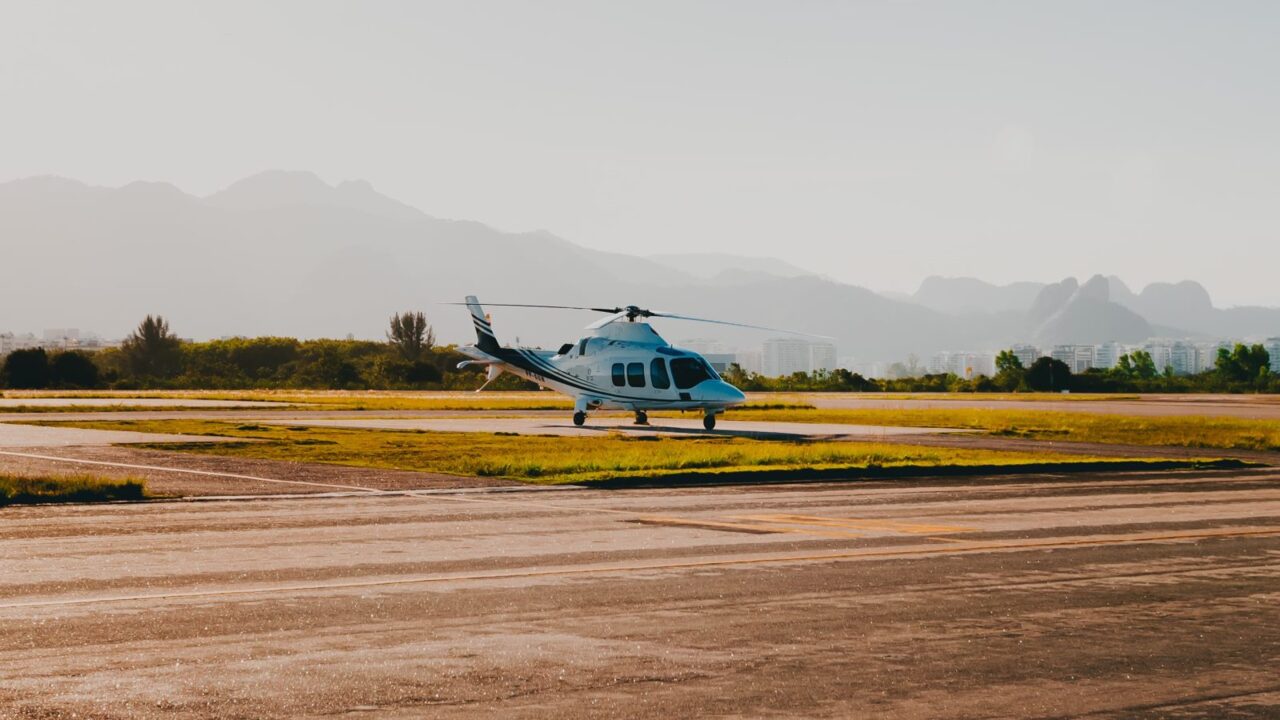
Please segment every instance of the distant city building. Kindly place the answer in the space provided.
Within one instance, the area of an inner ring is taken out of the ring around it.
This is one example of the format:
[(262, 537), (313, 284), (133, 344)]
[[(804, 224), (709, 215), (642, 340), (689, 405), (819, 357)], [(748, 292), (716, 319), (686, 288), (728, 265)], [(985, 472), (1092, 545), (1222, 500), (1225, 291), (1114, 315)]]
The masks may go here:
[(47, 343), (51, 343), (57, 345), (65, 345), (78, 344), (80, 337), (80, 329), (72, 328), (43, 329), (43, 338)]
[(1166, 368), (1171, 366), (1172, 358), (1172, 343), (1164, 340), (1156, 340), (1147, 342), (1142, 349), (1150, 354), (1157, 371), (1163, 373)]
[(1280, 336), (1273, 338), (1269, 338), (1264, 342), (1264, 346), (1270, 357), (1270, 369), (1272, 373), (1280, 374)]
[(1111, 369), (1116, 367), (1119, 362), (1119, 358), (1124, 352), (1123, 348), (1115, 342), (1108, 342), (1100, 344), (1096, 347), (1094, 355), (1094, 367), (1104, 369)]
[(811, 371), (823, 371), (830, 372), (838, 367), (836, 347), (833, 343), (822, 341), (815, 341), (810, 344), (811, 362), (810, 360)]
[(758, 350), (750, 351), (738, 351), (735, 355), (735, 361), (745, 372), (752, 373), (763, 374), (762, 361), (762, 352)]
[(960, 352), (943, 351), (931, 357), (927, 370), (932, 374), (943, 374), (950, 373), (962, 378), (971, 379), (980, 375), (985, 375), (989, 377), (995, 374), (995, 367), (994, 356), (988, 353)]
[(831, 342), (811, 341), (799, 338), (772, 338), (764, 342), (762, 349), (761, 373), (767, 376), (786, 376), (798, 372), (810, 373), (819, 370), (831, 371), (837, 367), (835, 346)]
[(1024, 368), (1028, 368), (1041, 356), (1041, 352), (1037, 347), (1030, 345), (1023, 344), (1021, 345), (1014, 345), (1011, 349), (1012, 354), (1017, 357)]
[(1200, 365), (1198, 348), (1192, 342), (1178, 341), (1170, 344), (1169, 366), (1173, 373), (1179, 375), (1188, 375), (1196, 373)]
[(32, 334), (17, 335), (13, 333), (0, 334), (0, 355), (6, 355), (16, 350), (39, 347), (43, 344)]
[(1056, 345), (1050, 353), (1050, 357), (1066, 364), (1072, 373), (1083, 373), (1095, 366), (1095, 345)]
[(733, 353), (735, 350), (720, 340), (705, 338), (690, 338), (674, 343), (678, 347), (688, 349), (703, 355), (712, 354), (726, 354)]
[(709, 364), (720, 374), (725, 373), (730, 365), (737, 363), (737, 353), (700, 353)]

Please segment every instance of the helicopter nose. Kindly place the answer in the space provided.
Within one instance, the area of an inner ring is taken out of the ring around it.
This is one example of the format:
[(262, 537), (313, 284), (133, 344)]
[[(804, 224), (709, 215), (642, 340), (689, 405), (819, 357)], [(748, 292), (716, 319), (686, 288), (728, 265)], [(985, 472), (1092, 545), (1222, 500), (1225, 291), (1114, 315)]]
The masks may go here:
[(737, 388), (723, 381), (705, 383), (701, 388), (704, 402), (726, 405), (735, 405), (745, 401), (745, 395)]

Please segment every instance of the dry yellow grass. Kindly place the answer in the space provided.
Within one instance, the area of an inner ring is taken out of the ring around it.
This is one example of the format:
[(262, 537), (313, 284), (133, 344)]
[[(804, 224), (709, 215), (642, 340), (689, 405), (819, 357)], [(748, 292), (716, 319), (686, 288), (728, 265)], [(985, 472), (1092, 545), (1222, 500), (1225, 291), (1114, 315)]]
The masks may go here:
[(917, 409), (840, 409), (731, 411), (725, 419), (797, 422), (978, 429), (998, 435), (1094, 443), (1260, 450), (1280, 450), (1280, 421), (1194, 416), (1132, 416), (1111, 414), (970, 408), (921, 408)]
[(485, 433), (461, 433), (266, 426), (199, 420), (76, 422), (69, 425), (103, 429), (123, 429), (147, 432), (218, 435), (251, 439), (256, 442), (215, 444), (165, 445), (190, 452), (259, 458), (436, 472), (470, 476), (492, 476), (544, 483), (586, 482), (641, 475), (649, 477), (671, 474), (920, 467), (924, 468), (995, 467), (1014, 465), (1062, 465), (1107, 462), (1107, 458), (1060, 454), (924, 447), (883, 443), (804, 442), (763, 441), (738, 438), (638, 438), (616, 435), (593, 437), (522, 436)]
[(5, 473), (0, 475), (0, 505), (121, 500), (139, 500), (146, 496), (146, 480), (135, 478), (105, 478), (87, 474), (26, 476)]

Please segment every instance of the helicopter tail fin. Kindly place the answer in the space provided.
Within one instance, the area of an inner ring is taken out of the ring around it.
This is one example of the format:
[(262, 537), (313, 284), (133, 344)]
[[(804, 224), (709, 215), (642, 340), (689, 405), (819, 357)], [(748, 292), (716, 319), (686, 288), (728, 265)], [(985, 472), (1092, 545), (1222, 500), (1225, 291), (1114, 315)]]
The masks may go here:
[(485, 353), (494, 354), (500, 347), (493, 330), (488, 316), (475, 296), (466, 296), (466, 304), (472, 315), (478, 339), (476, 347)]

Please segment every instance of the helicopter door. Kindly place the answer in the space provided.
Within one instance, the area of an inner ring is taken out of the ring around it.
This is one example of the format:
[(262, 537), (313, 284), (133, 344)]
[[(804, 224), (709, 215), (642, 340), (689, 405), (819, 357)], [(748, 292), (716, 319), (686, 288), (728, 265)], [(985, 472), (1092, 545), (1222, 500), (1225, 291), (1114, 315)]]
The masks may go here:
[[(652, 385), (655, 391), (669, 390), (671, 384), (670, 377), (668, 373), (666, 364), (664, 358), (654, 358), (650, 364), (650, 374)], [(657, 392), (660, 395), (665, 393)]]

